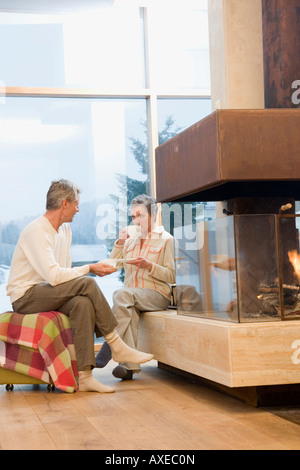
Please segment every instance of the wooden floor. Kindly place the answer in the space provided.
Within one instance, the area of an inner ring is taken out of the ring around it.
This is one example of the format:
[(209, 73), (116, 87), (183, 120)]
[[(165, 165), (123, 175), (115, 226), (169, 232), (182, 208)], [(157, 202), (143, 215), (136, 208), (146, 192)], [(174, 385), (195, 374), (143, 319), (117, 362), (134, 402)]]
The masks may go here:
[(270, 409), (257, 409), (206, 387), (157, 368), (156, 361), (143, 366), (143, 370), (134, 381), (121, 382), (111, 375), (111, 370), (116, 365), (112, 362), (103, 370), (97, 370), (96, 376), (101, 382), (115, 386), (116, 393), (110, 394), (84, 393), (67, 394), (59, 391), (48, 392), (46, 386), (15, 386), (14, 392), (7, 392), (4, 386), (0, 386), (0, 449), (7, 450), (17, 449), (64, 450), (72, 449), (81, 450), (210, 450), (240, 449), (249, 450), (300, 450), (300, 433), (299, 408), (286, 410), (278, 408)]

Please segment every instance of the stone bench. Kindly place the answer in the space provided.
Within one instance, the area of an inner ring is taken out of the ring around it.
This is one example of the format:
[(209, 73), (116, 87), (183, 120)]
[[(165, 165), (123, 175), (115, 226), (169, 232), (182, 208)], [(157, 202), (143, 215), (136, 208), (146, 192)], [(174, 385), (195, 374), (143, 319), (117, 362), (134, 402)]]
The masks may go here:
[(300, 375), (300, 321), (284, 322), (285, 321), (248, 323), (232, 323), (223, 321), (179, 315), (173, 310), (153, 312), (146, 312), (140, 317), (138, 347), (142, 350), (153, 353), (158, 362), (229, 387), (243, 387), (286, 384), (298, 384)]

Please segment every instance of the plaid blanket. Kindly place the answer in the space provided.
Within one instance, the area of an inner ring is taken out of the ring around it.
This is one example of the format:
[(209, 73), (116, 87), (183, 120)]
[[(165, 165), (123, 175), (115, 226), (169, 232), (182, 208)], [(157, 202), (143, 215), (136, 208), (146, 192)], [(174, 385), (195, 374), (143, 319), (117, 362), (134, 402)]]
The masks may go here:
[(77, 382), (78, 374), (74, 344), (73, 339), (73, 334), (68, 317), (61, 313), (52, 311), (33, 314), (24, 315), (12, 312), (6, 312), (0, 315), (0, 365), (4, 368), (24, 374), (41, 380), (47, 383), (52, 382), (58, 388), (64, 391), (71, 393), (78, 389)]

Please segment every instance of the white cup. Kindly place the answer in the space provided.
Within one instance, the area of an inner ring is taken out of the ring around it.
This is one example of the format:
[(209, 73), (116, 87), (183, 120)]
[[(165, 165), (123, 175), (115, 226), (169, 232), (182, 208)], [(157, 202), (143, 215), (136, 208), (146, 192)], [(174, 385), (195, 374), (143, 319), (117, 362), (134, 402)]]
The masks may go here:
[(127, 232), (130, 237), (138, 237), (141, 233), (141, 227), (136, 225), (129, 225), (131, 226), (127, 226)]

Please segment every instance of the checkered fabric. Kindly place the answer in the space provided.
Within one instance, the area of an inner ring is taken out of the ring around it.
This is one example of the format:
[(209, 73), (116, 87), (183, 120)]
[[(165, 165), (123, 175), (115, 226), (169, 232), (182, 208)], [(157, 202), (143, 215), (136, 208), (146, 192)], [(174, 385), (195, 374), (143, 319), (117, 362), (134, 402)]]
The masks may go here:
[(62, 313), (51, 311), (25, 315), (13, 312), (6, 312), (0, 315), (0, 365), (4, 368), (24, 374), (41, 380), (47, 383), (52, 382), (58, 388), (67, 392), (72, 393), (78, 389), (78, 374), (74, 344), (72, 331), (69, 318)]

